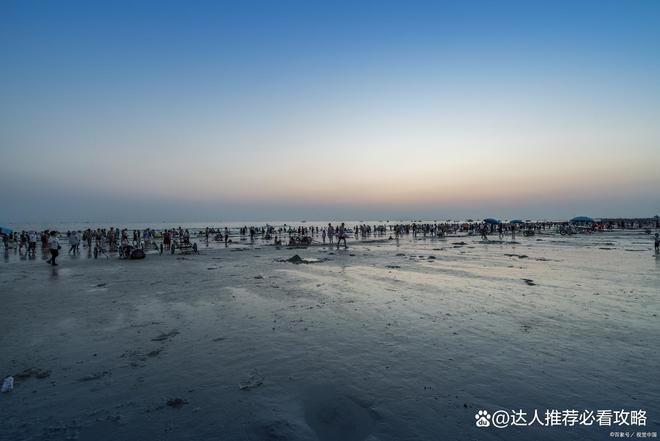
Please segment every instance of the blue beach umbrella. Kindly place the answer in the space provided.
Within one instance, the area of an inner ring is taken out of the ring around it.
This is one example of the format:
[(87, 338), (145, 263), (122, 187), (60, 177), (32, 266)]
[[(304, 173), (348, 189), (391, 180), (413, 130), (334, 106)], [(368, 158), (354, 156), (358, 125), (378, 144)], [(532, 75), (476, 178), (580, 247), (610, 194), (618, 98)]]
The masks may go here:
[(492, 218), (488, 218), (484, 219), (484, 222), (488, 224), (499, 224), (500, 222), (499, 220)]
[(12, 230), (8, 228), (4, 227), (0, 227), (0, 234), (7, 235), (11, 234), (12, 232)]
[(521, 224), (525, 223), (523, 221), (518, 219), (515, 219), (510, 221), (511, 224)]
[(585, 216), (578, 216), (571, 219), (570, 222), (593, 222), (593, 219), (589, 217)]

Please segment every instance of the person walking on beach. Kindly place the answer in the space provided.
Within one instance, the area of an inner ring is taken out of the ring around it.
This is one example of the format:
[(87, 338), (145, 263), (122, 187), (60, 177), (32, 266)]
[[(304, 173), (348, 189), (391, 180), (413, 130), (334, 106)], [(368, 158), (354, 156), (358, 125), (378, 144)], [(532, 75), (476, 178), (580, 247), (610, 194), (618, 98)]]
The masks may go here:
[(80, 241), (77, 231), (73, 231), (69, 236), (69, 240), (70, 248), (68, 252), (70, 254), (77, 254)]
[(656, 254), (660, 253), (660, 233), (655, 233), (654, 247), (655, 251)]
[(52, 257), (45, 262), (51, 264), (54, 266), (57, 266), (56, 259), (59, 254), (59, 250), (61, 247), (55, 231), (51, 231), (49, 235), (48, 244), (48, 248), (51, 256)]
[(345, 226), (342, 222), (340, 226), (338, 229), (338, 234), (337, 249), (339, 249), (340, 244), (342, 240), (344, 241), (344, 245), (345, 249), (347, 249), (346, 236)]

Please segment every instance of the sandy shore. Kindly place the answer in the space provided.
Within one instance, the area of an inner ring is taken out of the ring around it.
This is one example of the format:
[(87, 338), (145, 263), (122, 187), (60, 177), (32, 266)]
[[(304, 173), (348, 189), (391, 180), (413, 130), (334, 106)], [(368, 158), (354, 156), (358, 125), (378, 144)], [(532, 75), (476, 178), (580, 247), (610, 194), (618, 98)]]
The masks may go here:
[[(518, 239), (518, 243), (484, 243), (473, 237), (417, 240), (349, 242), (349, 251), (318, 247), (292, 250), (263, 244), (205, 248), (202, 242), (200, 256), (149, 255), (142, 262), (64, 257), (57, 268), (11, 255), (0, 264), (2, 315), (0, 375), (18, 375), (14, 391), (0, 395), (0, 439), (7, 440), (331, 440), (436, 440), (441, 439), (608, 440), (611, 429), (597, 427), (477, 429), (474, 414), (480, 409), (646, 409), (648, 431), (660, 431), (660, 260), (653, 256), (650, 237), (640, 232), (616, 232), (566, 238), (554, 234)], [(324, 261), (298, 265), (279, 261), (295, 255)]]

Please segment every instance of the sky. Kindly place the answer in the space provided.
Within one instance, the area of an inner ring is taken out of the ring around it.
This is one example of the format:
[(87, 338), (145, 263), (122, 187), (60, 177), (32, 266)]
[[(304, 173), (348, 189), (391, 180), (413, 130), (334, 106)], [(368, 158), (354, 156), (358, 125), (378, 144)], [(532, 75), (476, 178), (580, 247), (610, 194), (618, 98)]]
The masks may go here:
[(0, 223), (59, 221), (205, 221), (303, 219), (452, 219), (485, 217), (563, 219), (578, 215), (649, 217), (660, 213), (660, 2), (654, 1), (360, 1), (268, 1), (92, 2), (5, 0), (0, 3)]

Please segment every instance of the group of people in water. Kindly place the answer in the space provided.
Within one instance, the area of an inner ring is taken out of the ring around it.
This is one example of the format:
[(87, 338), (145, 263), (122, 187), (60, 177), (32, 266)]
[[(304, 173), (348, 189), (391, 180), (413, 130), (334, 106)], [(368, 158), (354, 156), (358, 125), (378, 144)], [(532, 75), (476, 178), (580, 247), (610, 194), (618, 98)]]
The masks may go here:
[[(564, 234), (580, 232), (589, 233), (614, 229), (643, 228), (643, 224), (627, 223), (623, 221), (595, 222), (577, 227), (563, 222), (502, 222), (491, 220), (480, 222), (440, 222), (426, 223), (420, 222), (377, 224), (360, 223), (348, 228), (343, 222), (337, 225), (330, 223), (324, 226), (292, 225), (272, 226), (244, 226), (236, 229), (209, 227), (191, 231), (182, 227), (159, 230), (149, 228), (128, 230), (115, 227), (67, 231), (64, 236), (51, 230), (13, 232), (1, 235), (6, 256), (13, 247), (19, 254), (35, 259), (39, 243), (47, 264), (55, 265), (61, 249), (60, 239), (66, 238), (68, 245), (68, 254), (75, 256), (79, 254), (82, 243), (91, 257), (118, 251), (120, 258), (143, 258), (145, 248), (153, 248), (161, 254), (165, 252), (198, 252), (197, 243), (190, 238), (202, 239), (208, 244), (211, 240), (222, 243), (226, 247), (235, 240), (253, 242), (258, 239), (276, 246), (309, 246), (314, 244), (341, 247), (348, 248), (347, 239), (351, 236), (356, 240), (374, 238), (397, 240), (402, 236), (442, 238), (448, 235), (478, 235), (484, 240), (488, 240), (489, 235), (497, 235), (501, 241), (508, 235), (514, 241), (518, 232), (528, 237), (549, 229)], [(654, 246), (656, 253), (660, 252), (660, 234), (654, 233)], [(644, 225), (647, 233), (651, 233), (649, 226)]]

